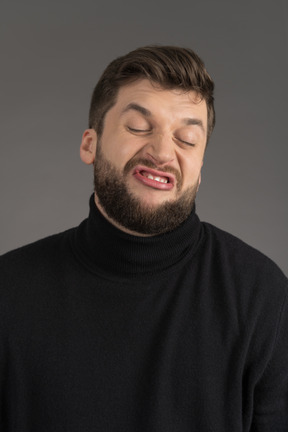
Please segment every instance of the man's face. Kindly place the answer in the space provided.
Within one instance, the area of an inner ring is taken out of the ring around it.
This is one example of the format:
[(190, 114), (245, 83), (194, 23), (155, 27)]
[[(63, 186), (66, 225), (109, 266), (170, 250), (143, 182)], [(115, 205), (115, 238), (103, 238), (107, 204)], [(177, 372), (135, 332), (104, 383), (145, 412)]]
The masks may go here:
[[(143, 79), (123, 87), (119, 91), (116, 104), (106, 113), (102, 137), (96, 137), (95, 152), (95, 201), (104, 215), (126, 230), (142, 234), (155, 234), (171, 230), (185, 219), (191, 211), (200, 182), (200, 176), (207, 136), (207, 109), (206, 102), (200, 99), (195, 92), (181, 92), (177, 90), (166, 90), (153, 86), (148, 80)], [(155, 226), (148, 230), (153, 222)], [(138, 220), (135, 224), (135, 213)], [(126, 215), (130, 212), (130, 218)], [(147, 221), (143, 221), (147, 215)]]

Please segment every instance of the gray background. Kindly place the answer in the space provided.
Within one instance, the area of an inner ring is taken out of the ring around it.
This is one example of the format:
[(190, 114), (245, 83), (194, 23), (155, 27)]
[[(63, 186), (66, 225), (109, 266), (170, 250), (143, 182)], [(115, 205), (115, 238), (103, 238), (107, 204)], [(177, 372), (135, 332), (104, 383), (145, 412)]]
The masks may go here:
[(287, 129), (288, 25), (286, 0), (262, 1), (186, 1), (180, 0), (172, 2), (100, 1), (91, 0), (55, 2), (3, 0), (1, 4), (0, 19), (1, 47), (1, 118), (0, 192), (1, 204), (1, 253), (42, 237), (77, 225), (88, 214), (88, 201), (93, 188), (91, 167), (82, 164), (79, 158), (79, 147), (83, 130), (87, 127), (88, 107), (92, 90), (102, 70), (113, 58), (139, 46), (151, 43), (182, 45), (193, 48), (203, 59), (216, 84), (216, 101), (217, 123), (207, 152), (197, 204), (197, 210), (200, 217), (234, 234), (271, 257), (288, 274), (286, 253), (288, 236), (287, 173)]

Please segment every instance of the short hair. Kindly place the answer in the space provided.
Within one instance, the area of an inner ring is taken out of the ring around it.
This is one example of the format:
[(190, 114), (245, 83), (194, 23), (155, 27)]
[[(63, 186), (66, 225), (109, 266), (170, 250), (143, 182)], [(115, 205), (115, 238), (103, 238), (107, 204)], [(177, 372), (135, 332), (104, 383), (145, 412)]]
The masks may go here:
[(119, 57), (114, 60), (107, 66), (99, 80), (93, 92), (90, 106), (89, 119), (89, 128), (95, 129), (99, 137), (102, 135), (105, 115), (112, 108), (116, 102), (119, 89), (123, 86), (133, 82), (139, 79), (147, 79), (165, 89), (180, 89), (184, 92), (195, 91), (206, 101), (208, 114), (208, 123), (207, 140), (209, 139), (215, 124), (214, 96), (213, 98), (214, 84), (206, 69), (203, 62), (195, 52), (190, 49), (174, 46), (166, 46), (152, 45), (138, 48), (123, 56)]

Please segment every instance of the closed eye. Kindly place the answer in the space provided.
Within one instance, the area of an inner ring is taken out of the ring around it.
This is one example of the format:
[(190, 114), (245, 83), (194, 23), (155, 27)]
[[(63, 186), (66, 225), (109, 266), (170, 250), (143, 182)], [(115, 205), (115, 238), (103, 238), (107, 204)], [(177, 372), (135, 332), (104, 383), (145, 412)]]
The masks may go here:
[(152, 131), (149, 129), (137, 129), (129, 127), (127, 127), (128, 130), (134, 133), (146, 133)]
[(174, 138), (176, 139), (180, 142), (193, 147), (196, 145), (194, 143), (188, 142), (184, 140), (178, 139), (180, 138)]

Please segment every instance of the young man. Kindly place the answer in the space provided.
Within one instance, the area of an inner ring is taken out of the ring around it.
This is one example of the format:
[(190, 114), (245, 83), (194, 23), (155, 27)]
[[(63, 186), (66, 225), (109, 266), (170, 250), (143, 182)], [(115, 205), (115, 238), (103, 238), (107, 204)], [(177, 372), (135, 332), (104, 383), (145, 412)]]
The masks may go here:
[(77, 227), (6, 254), (0, 259), (1, 279), (0, 290), (1, 430), (7, 432), (76, 431), (223, 432), (288, 431), (288, 346), (287, 279), (269, 259), (234, 237), (198, 219), (194, 203), (201, 179), (201, 169), (208, 139), (214, 127), (213, 83), (198, 56), (192, 50), (159, 46), (140, 48), (114, 61), (107, 67), (95, 88), (91, 102), (89, 128), (84, 132), (81, 145), (81, 158), (85, 163), (94, 165), (95, 194), (90, 198), (90, 216)]

